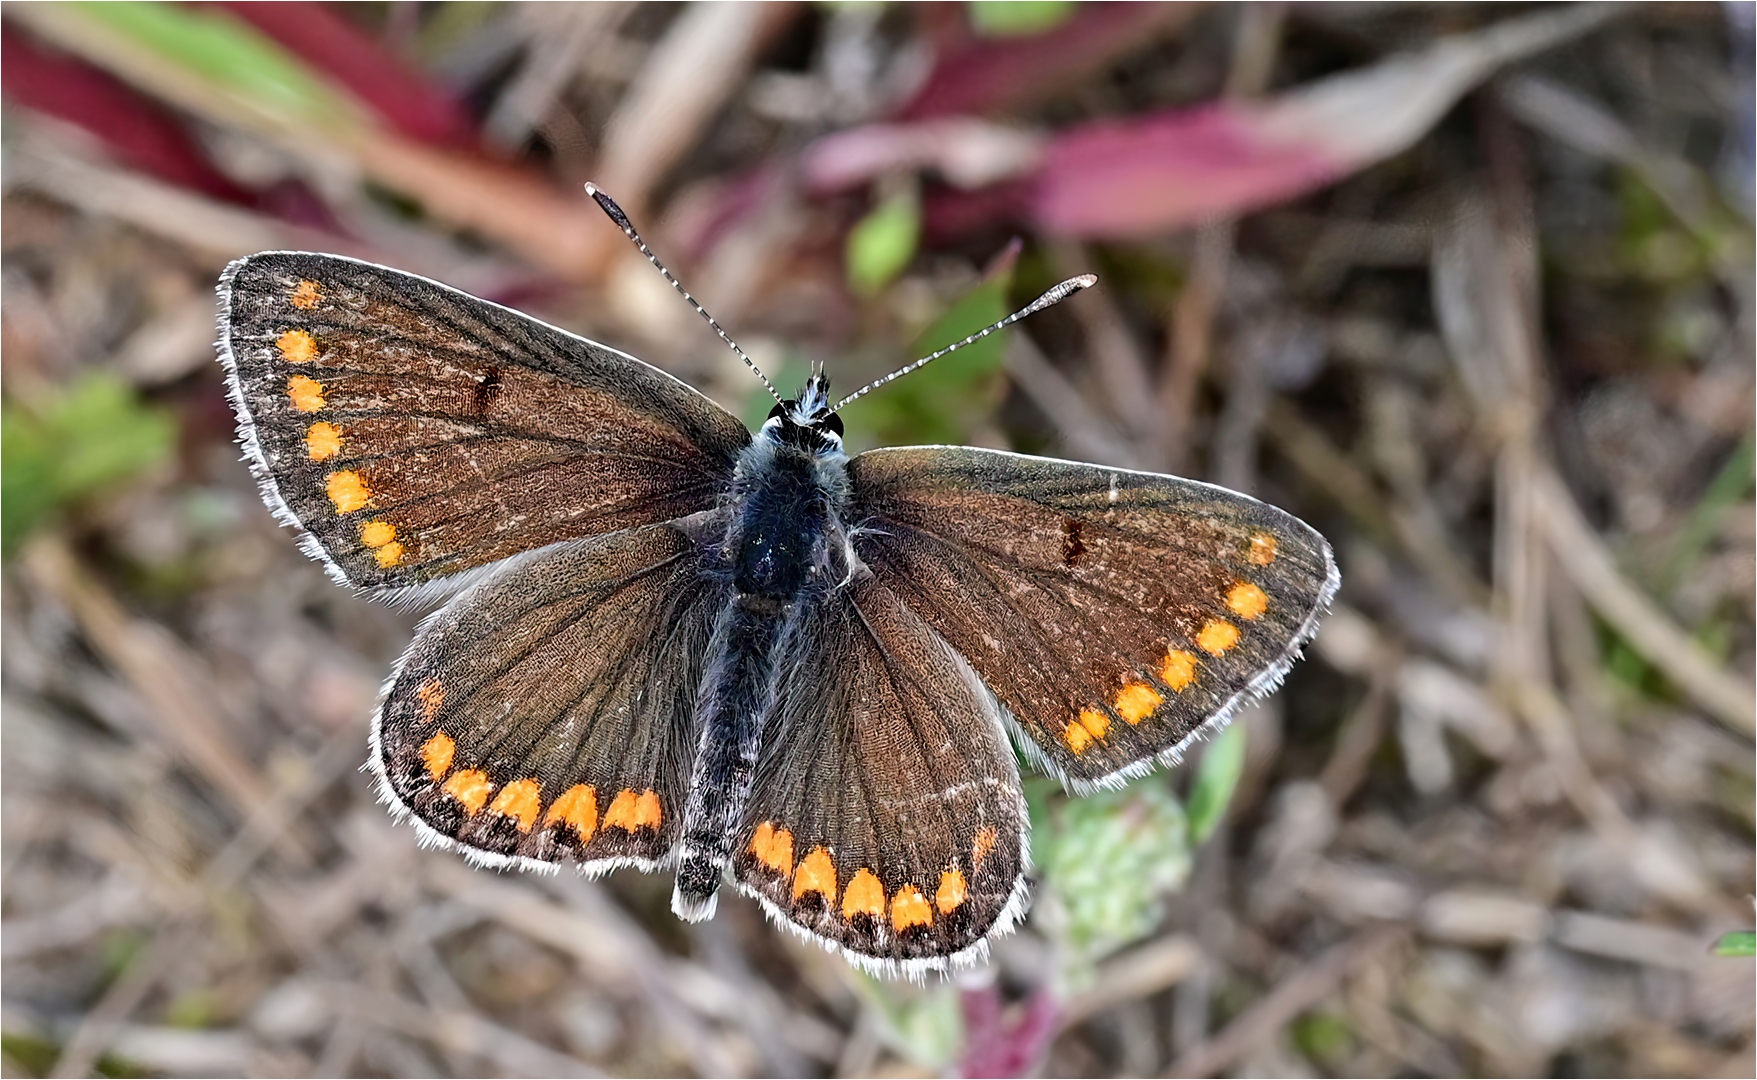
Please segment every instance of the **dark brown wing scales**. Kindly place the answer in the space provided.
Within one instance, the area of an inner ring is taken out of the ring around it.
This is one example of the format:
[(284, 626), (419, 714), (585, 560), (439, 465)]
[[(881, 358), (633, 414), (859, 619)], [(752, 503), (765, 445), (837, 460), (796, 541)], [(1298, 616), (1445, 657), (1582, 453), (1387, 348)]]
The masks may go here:
[(575, 861), (609, 867), (629, 862), (652, 866), (674, 847), (697, 734), (693, 706), (713, 621), (727, 596), (704, 575), (697, 545), (675, 527), (657, 526), (609, 537), (580, 541), (516, 559), (425, 622), (404, 656), (375, 721), (374, 761), (389, 801), (409, 811), (438, 839), (457, 843), (481, 861)]
[(740, 423), (688, 386), (629, 356), (413, 275), (334, 256), (268, 252), (232, 264), (222, 280), (221, 346), (243, 435), (266, 491), (313, 539), (306, 546), (347, 583), (375, 588), (418, 584), (555, 542), (678, 518), (714, 506), (749, 435)]
[(760, 760), (754, 793), (734, 848), (735, 877), (779, 920), (840, 947), (865, 967), (938, 967), (977, 956), (987, 935), (1005, 928), (1024, 908), (1024, 804), (1016, 767), (995, 703), (967, 666), (887, 588), (868, 578), (831, 594), (805, 612), (776, 669), (780, 697)]
[(903, 448), (867, 452), (851, 461), (855, 549), (877, 578), (963, 655), (1004, 703), (1049, 767), (1078, 787), (1122, 777), (1179, 748), (1206, 724), (1226, 718), (1241, 703), (1274, 687), (1312, 632), (1337, 585), (1334, 563), (1323, 537), (1295, 517), (1244, 495), (1184, 479), (968, 448)]

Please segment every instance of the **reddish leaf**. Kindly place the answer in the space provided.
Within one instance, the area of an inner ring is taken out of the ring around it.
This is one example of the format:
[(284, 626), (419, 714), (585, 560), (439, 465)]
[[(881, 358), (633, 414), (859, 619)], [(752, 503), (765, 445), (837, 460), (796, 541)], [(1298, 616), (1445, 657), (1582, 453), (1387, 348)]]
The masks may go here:
[(322, 2), (257, 3), (222, 0), (209, 6), (221, 7), (250, 24), (345, 87), (405, 135), (427, 143), (462, 147), (476, 144), (473, 126), (466, 113), (450, 96), (413, 71), (385, 47)]
[(1085, 3), (1072, 19), (1048, 32), (1026, 37), (967, 41), (944, 48), (925, 84), (897, 114), (900, 119), (917, 119), (961, 113), (984, 113), (1051, 98), (1060, 90), (1108, 64), (1117, 57), (1150, 42), (1154, 35), (1187, 22), (1200, 8), (1194, 3)]
[(78, 126), (103, 143), (118, 161), (164, 180), (232, 203), (254, 204), (254, 196), (211, 165), (179, 116), (103, 71), (78, 59), (41, 49), (32, 39), (8, 23), (0, 31), (0, 87), (8, 101)]

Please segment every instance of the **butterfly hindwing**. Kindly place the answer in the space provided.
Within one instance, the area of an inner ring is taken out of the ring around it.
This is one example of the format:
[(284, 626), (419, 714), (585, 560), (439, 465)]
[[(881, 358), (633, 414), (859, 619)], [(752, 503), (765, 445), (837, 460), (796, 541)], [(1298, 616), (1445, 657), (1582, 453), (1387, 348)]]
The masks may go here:
[(1278, 684), (1329, 603), (1339, 581), (1329, 547), (1318, 533), (1290, 514), (1236, 492), (1179, 478), (972, 448), (914, 447), (865, 452), (850, 462), (854, 548), (876, 577), (966, 658), (1005, 705), (1044, 766), (1078, 790), (1116, 782), (1177, 754), (1190, 738)]
[(750, 435), (739, 422), (689, 386), (630, 356), (417, 276), (337, 256), (272, 251), (234, 262), (221, 280), (220, 347), (243, 440), (269, 503), (304, 531), (305, 547), (345, 583), (378, 590), (420, 585), (555, 542), (679, 518), (715, 506)]
[(703, 575), (701, 546), (676, 526), (660, 525), (600, 538), (568, 542), (510, 560), (426, 621), (400, 662), (376, 717), (373, 761), (388, 801), (414, 815), (432, 837), (457, 844), (479, 861), (530, 865), (574, 860), (596, 870), (630, 863), (652, 869), (674, 849), (698, 732), (694, 704), (714, 619), (727, 600), (724, 586)]
[(979, 956), (988, 935), (1004, 930), (1024, 910), (1027, 855), (1025, 810), (1016, 764), (995, 702), (968, 666), (888, 589), (868, 576), (809, 604), (783, 642), (777, 670), (778, 701), (759, 762), (753, 797), (733, 846), (735, 878), (780, 922), (842, 949), (854, 961), (875, 970), (940, 968)]

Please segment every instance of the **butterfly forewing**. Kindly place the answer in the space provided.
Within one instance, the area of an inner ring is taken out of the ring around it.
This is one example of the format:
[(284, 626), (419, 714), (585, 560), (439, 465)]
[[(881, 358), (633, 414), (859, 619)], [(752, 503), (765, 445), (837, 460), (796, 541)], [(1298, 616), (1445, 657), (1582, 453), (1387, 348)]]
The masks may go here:
[(555, 542), (679, 518), (715, 506), (750, 435), (735, 419), (686, 385), (632, 357), (419, 277), (337, 256), (266, 252), (233, 263), (222, 280), (221, 348), (242, 433), (268, 499), (308, 534), (307, 548), (348, 584), (376, 588), (418, 585)]
[(552, 547), (508, 562), (424, 623), (400, 664), (378, 713), (374, 759), (388, 796), (445, 841), (454, 841), (485, 860), (577, 861), (595, 869), (631, 862), (652, 867), (673, 849), (696, 741), (695, 700), (714, 619), (727, 602), (726, 589), (704, 579), (700, 544), (668, 524)]
[(775, 726), (766, 733), (754, 793), (734, 848), (736, 879), (775, 916), (876, 969), (942, 967), (952, 958), (975, 956), (988, 935), (1007, 927), (1024, 905), (1025, 811), (1016, 765), (995, 703), (967, 665), (888, 589), (867, 577), (834, 592), (808, 607), (782, 644)]
[(856, 550), (873, 574), (968, 660), (1008, 709), (1043, 764), (1076, 788), (1115, 782), (1177, 752), (1207, 724), (1224, 721), (1244, 701), (1273, 689), (1314, 630), (1338, 583), (1329, 548), (1320, 535), (1292, 515), (1235, 492), (1180, 478), (970, 448), (924, 447), (870, 451), (850, 462)]

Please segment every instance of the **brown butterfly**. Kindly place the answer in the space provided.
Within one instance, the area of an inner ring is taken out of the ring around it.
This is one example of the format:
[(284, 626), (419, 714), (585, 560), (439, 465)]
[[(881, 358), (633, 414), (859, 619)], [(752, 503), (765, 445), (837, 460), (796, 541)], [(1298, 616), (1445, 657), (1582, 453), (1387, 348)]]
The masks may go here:
[[(338, 256), (270, 251), (233, 262), (221, 280), (220, 349), (244, 447), (268, 505), (337, 581), (388, 601), (445, 602), (420, 628), (387, 685), (373, 723), (371, 761), (386, 801), (429, 840), (488, 866), (675, 869), (674, 910), (686, 919), (708, 918), (726, 875), (779, 922), (875, 971), (917, 971), (976, 961), (1027, 905), (1028, 827), (1013, 747), (1077, 794), (1116, 785), (1167, 762), (1281, 681), (1339, 585), (1329, 544), (1298, 518), (1244, 495), (1187, 479), (980, 449), (932, 445), (843, 454), (840, 407), (818, 374), (753, 433), (697, 391), (633, 357), (421, 277)], [(1092, 284), (1079, 277), (960, 346)], [(616, 204), (588, 188), (638, 244)]]

